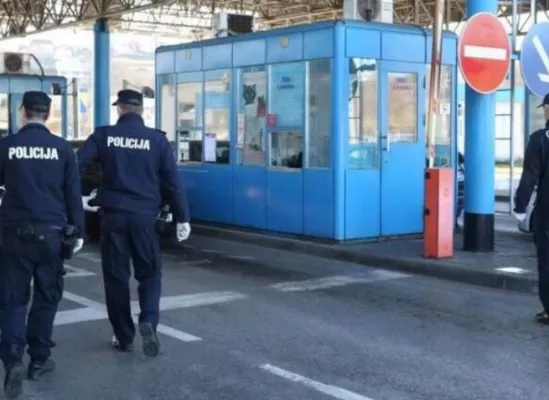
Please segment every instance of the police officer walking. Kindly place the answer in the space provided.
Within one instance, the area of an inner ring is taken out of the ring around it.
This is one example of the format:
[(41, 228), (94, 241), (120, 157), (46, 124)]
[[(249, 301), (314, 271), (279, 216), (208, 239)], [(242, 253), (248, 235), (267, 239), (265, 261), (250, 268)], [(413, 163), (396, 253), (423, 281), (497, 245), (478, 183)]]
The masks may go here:
[(537, 196), (533, 214), (533, 223), (534, 241), (537, 251), (539, 291), (539, 296), (544, 310), (535, 315), (537, 322), (549, 325), (549, 94), (547, 94), (539, 107), (543, 107), (546, 126), (534, 132), (530, 137), (527, 148), (525, 153), (523, 171), (519, 185), (516, 192), (514, 213), (516, 218), (520, 221), (524, 220), (526, 210), (533, 192), (537, 185)]
[(190, 234), (189, 215), (187, 199), (178, 175), (172, 148), (162, 131), (146, 127), (143, 120), (143, 95), (135, 90), (123, 90), (118, 93), (118, 99), (113, 105), (118, 107), (119, 119), (115, 125), (98, 127), (77, 153), (81, 174), (91, 162), (99, 160), (102, 172), (102, 181), (96, 198), (88, 202), (92, 206), (99, 206), (101, 210), (101, 254), (107, 310), (116, 339), (111, 344), (119, 351), (128, 352), (133, 350), (135, 328), (131, 314), (129, 280), (131, 275), (130, 258), (133, 262), (135, 279), (139, 282), (138, 291), (140, 308), (139, 325), (144, 354), (154, 358), (160, 350), (156, 330), (159, 320), (159, 305), (161, 293), (161, 254), (158, 235), (155, 228), (156, 217), (160, 209), (162, 188), (168, 194), (174, 218), (177, 223), (177, 241), (186, 240)]
[[(70, 251), (79, 251), (84, 242), (80, 237), (84, 230), (84, 216), (79, 177), (75, 155), (69, 142), (51, 133), (45, 125), (50, 113), (51, 99), (43, 92), (30, 91), (24, 94), (21, 107), (22, 117), (22, 126), (18, 133), (0, 140), (0, 185), (5, 185), (5, 194), (0, 209), (0, 219), (2, 228), (0, 290), (1, 323), (0, 356), (5, 367), (4, 391), (8, 398), (18, 398), (22, 392), (23, 367), (22, 360), (24, 349), (27, 344), (30, 361), (27, 373), (29, 379), (35, 379), (55, 368), (51, 356), (53, 323), (63, 292), (64, 267), (63, 263), (64, 233), (67, 223), (76, 228)], [(26, 307), (29, 301), (31, 278), (34, 282), (32, 305), (27, 319)]]

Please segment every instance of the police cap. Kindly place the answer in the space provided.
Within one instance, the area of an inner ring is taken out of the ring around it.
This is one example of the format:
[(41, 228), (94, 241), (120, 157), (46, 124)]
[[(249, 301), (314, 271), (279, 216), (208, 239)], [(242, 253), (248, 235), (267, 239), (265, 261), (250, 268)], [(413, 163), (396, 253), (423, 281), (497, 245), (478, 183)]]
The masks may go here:
[(38, 91), (28, 91), (24, 93), (22, 100), (22, 106), (25, 110), (30, 111), (41, 113), (49, 113), (51, 104), (51, 99), (46, 93)]
[(549, 106), (549, 94), (547, 94), (544, 98), (542, 103), (538, 106), (540, 107)]
[(119, 90), (117, 100), (112, 104), (113, 106), (120, 105), (124, 105), (143, 106), (143, 95), (139, 92), (129, 89)]

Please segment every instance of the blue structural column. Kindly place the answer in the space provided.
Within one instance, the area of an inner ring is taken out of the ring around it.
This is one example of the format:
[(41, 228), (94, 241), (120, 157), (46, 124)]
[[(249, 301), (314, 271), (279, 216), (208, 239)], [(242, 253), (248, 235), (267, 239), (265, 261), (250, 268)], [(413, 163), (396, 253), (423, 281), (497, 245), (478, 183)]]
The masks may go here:
[[(465, 95), (465, 202), (464, 225), (464, 250), (469, 251), (492, 252), (494, 248), (495, 156), (495, 94), (484, 95), (477, 93), (467, 85)], [(470, 17), (479, 12), (497, 13), (497, 0), (467, 0), (467, 16)]]
[(110, 35), (107, 20), (102, 18), (95, 21), (94, 29), (94, 126), (96, 127), (109, 124), (111, 107), (110, 100)]

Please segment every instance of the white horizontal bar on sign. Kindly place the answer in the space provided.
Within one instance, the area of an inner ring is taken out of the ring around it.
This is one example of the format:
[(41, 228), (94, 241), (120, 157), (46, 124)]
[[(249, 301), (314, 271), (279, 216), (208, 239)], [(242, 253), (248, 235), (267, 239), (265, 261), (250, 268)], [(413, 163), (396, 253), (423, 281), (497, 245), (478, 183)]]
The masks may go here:
[(507, 49), (502, 48), (488, 47), (484, 46), (464, 45), (464, 57), (469, 58), (483, 59), (504, 61), (507, 60)]
[(340, 400), (373, 400), (372, 398), (355, 393), (339, 387), (322, 383), (305, 377), (285, 370), (269, 364), (264, 364), (260, 366), (261, 369), (281, 378), (288, 380), (292, 382), (298, 383), (324, 394)]

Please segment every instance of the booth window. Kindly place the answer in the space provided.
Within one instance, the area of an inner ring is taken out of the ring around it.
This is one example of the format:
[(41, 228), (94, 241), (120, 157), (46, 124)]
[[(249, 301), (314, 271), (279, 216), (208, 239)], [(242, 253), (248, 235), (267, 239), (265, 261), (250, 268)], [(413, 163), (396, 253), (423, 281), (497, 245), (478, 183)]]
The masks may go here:
[(271, 66), (270, 71), (269, 99), (270, 103), (267, 123), (270, 133), (270, 167), (303, 168), (303, 142), (305, 107), (305, 62), (295, 62), (293, 63), (276, 64)]
[(388, 109), (388, 136), (387, 140), (392, 144), (397, 143), (417, 143), (418, 139), (417, 122), (418, 76), (416, 73), (400, 73), (390, 72), (388, 75), (388, 97), (386, 102)]
[[(452, 123), (451, 119), (452, 85), (452, 67), (444, 64), (441, 68), (439, 106), (439, 115), (437, 119), (437, 123), (435, 129), (435, 152), (434, 167), (446, 167), (451, 165), (451, 135)], [(425, 118), (428, 117), (429, 109), (430, 72), (429, 64), (426, 69), (426, 89), (425, 94), (426, 102), (425, 107), (426, 113)], [(428, 134), (427, 130), (428, 128), (427, 119), (425, 123), (426, 140)]]
[(0, 93), (0, 138), (6, 136), (9, 131), (9, 113), (8, 94), (4, 93)]
[(239, 150), (240, 163), (247, 165), (265, 165), (265, 140), (267, 97), (267, 75), (265, 66), (240, 68), (239, 73), (238, 107), (237, 134), (237, 146)]
[(317, 168), (326, 168), (330, 167), (330, 152), (331, 112), (331, 59), (319, 59), (308, 63), (308, 138), (308, 167)]
[(156, 93), (159, 98), (158, 117), (158, 125), (161, 131), (166, 132), (166, 136), (173, 148), (176, 149), (176, 99), (175, 76), (171, 74), (163, 75), (158, 76), (158, 80), (157, 87), (160, 88), (160, 93)]
[(349, 77), (350, 81), (349, 86), (349, 142), (348, 165), (349, 169), (375, 169), (379, 167), (379, 145), (378, 122), (378, 72), (376, 60), (370, 59), (363, 59), (355, 58), (349, 60)]
[(59, 136), (63, 136), (62, 111), (62, 95), (53, 95), (49, 97), (52, 99), (51, 104), (49, 117), (45, 124), (52, 134)]
[(204, 144), (204, 161), (207, 162), (226, 164), (230, 163), (230, 119), (231, 87), (230, 70), (205, 71), (204, 118), (205, 131)]
[(177, 124), (178, 162), (202, 162), (203, 158), (203, 136), (202, 115), (203, 105), (202, 89), (203, 85), (201, 72), (197, 73), (193, 73), (179, 74), (177, 78)]

